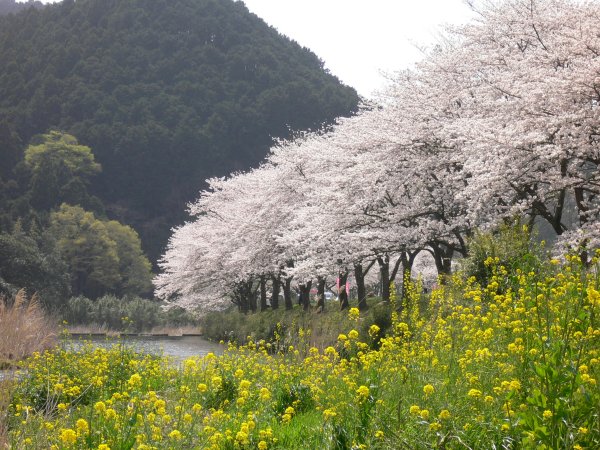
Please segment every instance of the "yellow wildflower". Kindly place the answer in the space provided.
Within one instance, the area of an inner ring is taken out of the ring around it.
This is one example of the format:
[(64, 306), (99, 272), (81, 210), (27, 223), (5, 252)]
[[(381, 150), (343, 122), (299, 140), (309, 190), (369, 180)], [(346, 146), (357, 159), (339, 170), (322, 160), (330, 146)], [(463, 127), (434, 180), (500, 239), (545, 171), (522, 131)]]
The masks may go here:
[(423, 391), (427, 397), (428, 396), (431, 395), (435, 390), (433, 386), (430, 384), (428, 384), (423, 387)]

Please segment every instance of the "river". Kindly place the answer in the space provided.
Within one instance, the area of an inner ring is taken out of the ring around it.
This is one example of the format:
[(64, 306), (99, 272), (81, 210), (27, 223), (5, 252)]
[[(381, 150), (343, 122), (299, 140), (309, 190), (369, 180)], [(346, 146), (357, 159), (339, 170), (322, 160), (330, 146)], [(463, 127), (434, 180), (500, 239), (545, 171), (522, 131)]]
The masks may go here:
[(150, 354), (160, 354), (171, 357), (180, 361), (189, 357), (196, 356), (203, 356), (211, 352), (217, 354), (221, 354), (224, 350), (226, 346), (209, 341), (199, 336), (151, 336), (137, 335), (135, 336), (122, 336), (117, 338), (102, 336), (92, 336), (72, 337), (66, 344), (74, 349), (78, 349), (87, 342), (91, 342), (95, 346), (109, 347), (118, 343), (122, 343), (140, 352)]

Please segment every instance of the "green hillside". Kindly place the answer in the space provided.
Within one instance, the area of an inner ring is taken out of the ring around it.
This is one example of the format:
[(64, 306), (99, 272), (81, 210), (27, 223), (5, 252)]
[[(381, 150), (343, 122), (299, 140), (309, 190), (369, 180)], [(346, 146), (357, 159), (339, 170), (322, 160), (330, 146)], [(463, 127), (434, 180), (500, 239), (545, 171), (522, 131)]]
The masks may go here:
[[(248, 10), (242, 2), (223, 0), (68, 0), (40, 9), (31, 8), (0, 18), (0, 139), (1, 179), (19, 182), (21, 154), (34, 135), (56, 129), (69, 133), (91, 149), (103, 170), (93, 178), (88, 191), (103, 201), (108, 217), (133, 226), (140, 234), (144, 248), (153, 260), (160, 254), (172, 226), (183, 222), (185, 204), (195, 198), (207, 177), (218, 176), (256, 165), (269, 150), (273, 137), (286, 137), (292, 129), (315, 128), (353, 111), (359, 102), (356, 92), (325, 71), (319, 57), (280, 34)], [(7, 188), (0, 198), (9, 201), (13, 191)], [(10, 209), (13, 221), (24, 206)]]

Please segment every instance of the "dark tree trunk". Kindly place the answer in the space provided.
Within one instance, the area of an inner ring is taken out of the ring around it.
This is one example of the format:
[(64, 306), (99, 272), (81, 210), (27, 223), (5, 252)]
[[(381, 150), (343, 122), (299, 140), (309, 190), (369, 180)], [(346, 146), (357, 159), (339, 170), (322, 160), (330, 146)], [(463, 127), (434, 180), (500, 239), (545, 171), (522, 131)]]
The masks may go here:
[(440, 243), (435, 243), (437, 244), (432, 245), (433, 255), (437, 270), (442, 284), (446, 283), (451, 273), (452, 255), (453, 257), (454, 250), (450, 247)]
[(249, 299), (250, 307), (250, 309), (254, 314), (257, 310), (257, 290), (250, 288)]
[(287, 277), (289, 278), (285, 278), (285, 282), (283, 286), (284, 296), (284, 301), (286, 310), (290, 310), (293, 309), (293, 306), (291, 294), (291, 286), (292, 278), (294, 277)]
[[(585, 192), (583, 188), (577, 187), (579, 188), (575, 188), (575, 197), (577, 208), (578, 208), (579, 222), (580, 227), (584, 225), (588, 222), (589, 218), (588, 216), (589, 208), (585, 198)], [(581, 244), (580, 257), (581, 261), (583, 265), (588, 265), (589, 261), (589, 257), (588, 252), (586, 248), (587, 243), (587, 239)]]
[(588, 214), (589, 208), (586, 203), (585, 196), (585, 192), (583, 188), (578, 187), (574, 189), (576, 204), (578, 209), (579, 223), (580, 227), (584, 225), (588, 222)]
[(339, 281), (338, 296), (340, 304), (340, 309), (343, 310), (349, 308), (348, 294), (346, 290), (346, 286), (348, 273), (349, 272), (345, 271), (339, 274)]
[(272, 285), (271, 308), (274, 309), (278, 309), (279, 305), (279, 296), (281, 288), (281, 283), (279, 275), (275, 276), (272, 276)]
[(390, 301), (390, 278), (389, 261), (389, 257), (386, 253), (386, 255), (377, 257), (377, 261), (379, 266), (380, 273), (381, 293), (381, 297), (382, 301)]
[(302, 306), (304, 311), (308, 311), (310, 307), (310, 290), (312, 285), (312, 281), (308, 281), (307, 283), (302, 284), (301, 283), (299, 287), (300, 293), (300, 303)]
[(326, 281), (324, 277), (318, 277), (317, 284), (317, 312), (323, 312), (325, 309), (325, 291)]
[(253, 294), (251, 281), (246, 282), (242, 281), (236, 286), (234, 295), (235, 297), (235, 302), (237, 303), (238, 309), (241, 313), (246, 314), (249, 312), (252, 307), (252, 298)]
[(407, 294), (406, 283), (410, 283), (412, 274), (412, 270), (417, 254), (418, 256), (419, 251), (412, 252), (402, 252), (400, 258), (402, 266), (402, 298), (405, 298)]
[(391, 287), (391, 283), (395, 282), (400, 266), (402, 262), (402, 258), (400, 255), (396, 261), (391, 271), (389, 277), (389, 281)]
[(267, 307), (267, 302), (266, 281), (266, 277), (261, 275), (260, 280), (260, 311), (262, 312), (266, 310), (268, 306)]
[(360, 311), (365, 311), (368, 309), (367, 300), (366, 290), (364, 281), (365, 277), (363, 270), (362, 264), (354, 264), (354, 273), (357, 290), (358, 302), (358, 307)]

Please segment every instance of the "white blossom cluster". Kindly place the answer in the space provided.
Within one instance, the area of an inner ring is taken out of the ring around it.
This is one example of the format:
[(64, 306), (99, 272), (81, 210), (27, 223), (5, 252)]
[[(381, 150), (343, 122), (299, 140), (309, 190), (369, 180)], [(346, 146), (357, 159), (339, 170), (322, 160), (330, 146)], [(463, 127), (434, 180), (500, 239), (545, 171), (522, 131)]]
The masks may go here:
[[(278, 142), (260, 169), (208, 181), (210, 186), (189, 209), (195, 219), (175, 230), (161, 263), (162, 273), (154, 280), (158, 296), (185, 307), (218, 308), (226, 306), (236, 285), (263, 276), (292, 278), (301, 282), (373, 265), (396, 274), (398, 267), (409, 269), (418, 251), (430, 252), (440, 272), (448, 272), (453, 255), (466, 253), (465, 237), (476, 227), (489, 227), (508, 217), (525, 214), (544, 219), (571, 246), (600, 244), (598, 206), (600, 139), (600, 4), (596, 1), (558, 0), (490, 0), (473, 4), (477, 18), (469, 24), (446, 29), (444, 37), (414, 69), (397, 73), (375, 103), (365, 104), (354, 117), (342, 119), (327, 130), (301, 134), (288, 141)], [(573, 225), (565, 224), (565, 209), (570, 202), (576, 207), (579, 220)]]

